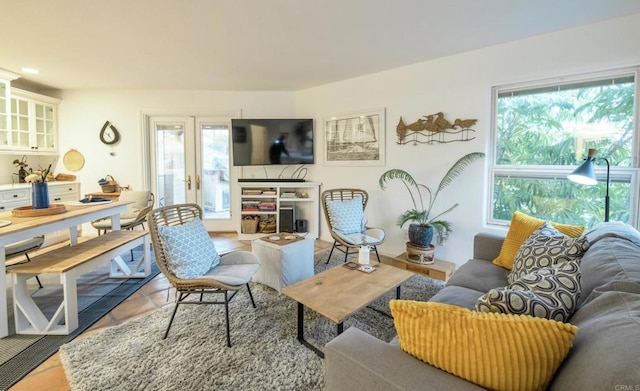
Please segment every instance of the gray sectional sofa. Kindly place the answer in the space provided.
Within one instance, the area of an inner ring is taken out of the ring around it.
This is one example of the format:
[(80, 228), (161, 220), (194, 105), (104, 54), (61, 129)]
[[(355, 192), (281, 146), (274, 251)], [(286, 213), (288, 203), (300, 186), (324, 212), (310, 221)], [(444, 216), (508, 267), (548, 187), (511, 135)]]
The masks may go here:
[[(582, 278), (582, 291), (578, 309), (568, 322), (579, 328), (571, 349), (549, 386), (549, 390), (640, 390), (640, 233), (630, 226), (615, 221), (600, 224), (585, 233), (590, 245), (581, 262)], [(325, 346), (325, 383), (327, 391), (347, 390), (351, 391), (398, 390), (473, 390), (482, 388), (427, 364), (402, 351), (396, 341), (383, 342), (352, 326)], [(473, 309), (478, 298), (492, 288), (507, 285), (507, 270), (490, 263), (500, 252), (503, 236), (485, 233), (475, 235), (473, 258), (459, 268), (447, 284), (431, 301), (446, 303)]]

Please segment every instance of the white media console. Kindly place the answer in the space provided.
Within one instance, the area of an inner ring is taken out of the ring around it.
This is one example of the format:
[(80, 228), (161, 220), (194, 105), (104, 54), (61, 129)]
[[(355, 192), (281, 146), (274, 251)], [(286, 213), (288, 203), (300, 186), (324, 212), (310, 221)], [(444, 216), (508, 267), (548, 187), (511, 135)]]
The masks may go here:
[(242, 229), (242, 220), (248, 216), (257, 216), (262, 220), (275, 220), (276, 224), (275, 233), (280, 232), (281, 226), (286, 227), (287, 233), (291, 225), (290, 222), (281, 222), (281, 210), (284, 216), (290, 216), (289, 211), (292, 211), (294, 215), (293, 220), (307, 220), (307, 228), (306, 237), (315, 239), (319, 238), (320, 216), (320, 189), (321, 183), (313, 182), (285, 182), (277, 181), (259, 182), (253, 181), (249, 182), (239, 181), (238, 185), (240, 190), (240, 204), (238, 210), (241, 210), (240, 216), (237, 220), (237, 231), (241, 240), (248, 240), (267, 235), (269, 233), (245, 233)]

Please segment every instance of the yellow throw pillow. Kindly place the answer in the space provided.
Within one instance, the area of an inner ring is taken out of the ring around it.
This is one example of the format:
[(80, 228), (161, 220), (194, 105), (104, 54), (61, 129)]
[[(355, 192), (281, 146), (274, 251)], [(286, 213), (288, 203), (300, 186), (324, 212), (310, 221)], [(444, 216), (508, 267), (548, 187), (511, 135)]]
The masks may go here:
[[(517, 252), (526, 239), (538, 228), (544, 223), (544, 220), (529, 216), (517, 210), (513, 215), (507, 235), (502, 245), (500, 253), (493, 261), (494, 264), (505, 268), (511, 270), (513, 266), (514, 259)], [(575, 238), (581, 236), (584, 230), (584, 226), (569, 225), (552, 222), (551, 223), (556, 229), (565, 235)]]
[(496, 390), (541, 390), (547, 387), (554, 374), (570, 350), (577, 327), (566, 323), (523, 315), (517, 315), (475, 312), (449, 304), (400, 300), (391, 300), (390, 306), (402, 350), (431, 365), (485, 388)]

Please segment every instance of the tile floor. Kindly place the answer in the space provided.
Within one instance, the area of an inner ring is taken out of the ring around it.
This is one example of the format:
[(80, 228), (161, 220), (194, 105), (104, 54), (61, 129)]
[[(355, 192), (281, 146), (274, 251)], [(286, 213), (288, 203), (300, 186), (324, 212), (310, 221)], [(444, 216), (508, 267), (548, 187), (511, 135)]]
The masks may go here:
[[(165, 278), (160, 274), (102, 318), (77, 338), (79, 338), (102, 328), (117, 325), (138, 317), (146, 316), (153, 312), (173, 304), (174, 292)], [(34, 390), (45, 391), (63, 391), (71, 390), (59, 358), (59, 354), (56, 353), (13, 386), (9, 391), (30, 391)], [(238, 240), (236, 233), (217, 233), (211, 235), (219, 252), (223, 253), (240, 250), (251, 250), (251, 242)], [(331, 247), (332, 243), (320, 240), (316, 240), (314, 251), (318, 252)], [(169, 289), (169, 301), (167, 301), (167, 293)]]

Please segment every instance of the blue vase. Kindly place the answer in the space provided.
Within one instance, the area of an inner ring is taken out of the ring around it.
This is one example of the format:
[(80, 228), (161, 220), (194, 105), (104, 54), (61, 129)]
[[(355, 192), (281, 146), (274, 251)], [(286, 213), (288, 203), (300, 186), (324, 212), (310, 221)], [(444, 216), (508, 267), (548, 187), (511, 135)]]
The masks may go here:
[(422, 247), (429, 247), (433, 238), (434, 230), (432, 226), (422, 226), (416, 223), (409, 224), (408, 234), (410, 243), (417, 246)]
[(49, 208), (50, 204), (49, 201), (48, 186), (48, 182), (32, 182), (32, 209), (44, 209)]

